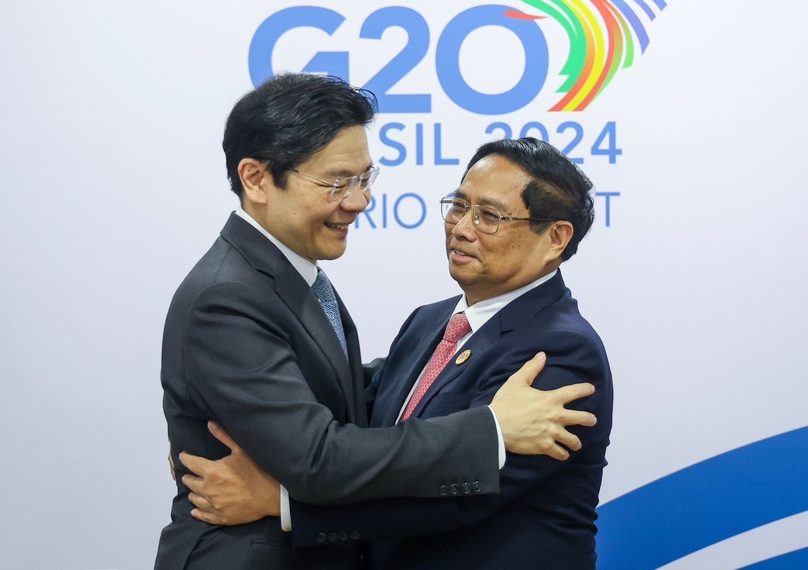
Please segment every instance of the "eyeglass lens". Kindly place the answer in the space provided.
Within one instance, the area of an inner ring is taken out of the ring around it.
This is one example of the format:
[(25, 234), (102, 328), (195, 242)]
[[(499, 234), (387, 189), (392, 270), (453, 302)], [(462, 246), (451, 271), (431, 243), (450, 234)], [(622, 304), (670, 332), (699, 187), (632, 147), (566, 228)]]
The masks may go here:
[(369, 171), (360, 175), (336, 180), (331, 193), (332, 197), (342, 197), (347, 196), (357, 185), (362, 192), (370, 190), (380, 170), (376, 167), (372, 167)]
[(480, 231), (486, 233), (495, 233), (498, 229), (501, 216), (495, 209), (478, 205), (472, 206), (460, 200), (452, 200), (446, 199), (441, 202), (442, 208), (442, 215), (445, 221), (449, 223), (456, 224), (462, 220), (468, 210), (471, 209), (474, 226)]

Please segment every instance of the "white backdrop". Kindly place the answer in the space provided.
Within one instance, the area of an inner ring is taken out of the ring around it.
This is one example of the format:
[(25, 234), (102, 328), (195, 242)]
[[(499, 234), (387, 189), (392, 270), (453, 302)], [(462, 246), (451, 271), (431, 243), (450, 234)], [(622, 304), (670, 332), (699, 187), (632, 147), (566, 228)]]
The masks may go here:
[[(472, 1), (315, 1), (305, 14), (312, 26), (343, 19), (333, 34), (315, 27), (288, 29), (269, 52), (271, 26), (290, 2), (85, 2), (8, 2), (0, 6), (0, 364), (2, 381), (0, 567), (20, 569), (138, 569), (151, 567), (160, 530), (167, 523), (174, 486), (168, 475), (159, 372), (162, 323), (174, 288), (213, 241), (236, 203), (227, 186), (221, 140), (224, 121), (234, 102), (270, 69), (347, 70), (352, 84), (365, 85), (405, 47), (414, 54), (411, 65), (390, 64), (390, 94), (406, 95), (407, 112), (382, 112), (371, 131), (372, 153), (381, 166), (374, 208), (352, 228), (348, 254), (325, 267), (359, 325), (365, 361), (382, 354), (412, 308), (458, 292), (446, 272), (437, 200), (457, 185), (463, 166), (479, 144), (540, 121), (552, 142), (579, 160), (599, 192), (596, 224), (563, 272), (584, 313), (604, 338), (616, 381), (615, 421), (602, 494), (601, 568), (736, 568), (808, 547), (808, 502), (801, 467), (808, 456), (808, 407), (803, 360), (808, 339), (806, 187), (802, 170), (806, 152), (808, 66), (807, 3), (793, 0), (766, 5), (750, 0), (611, 0), (503, 1), (497, 10)], [(616, 42), (597, 43), (610, 27), (594, 7), (612, 5), (625, 23), (620, 34), (634, 49), (632, 66), (617, 71), (591, 104), (577, 111), (550, 111), (561, 99), (571, 41), (547, 7), (574, 9), (593, 34), (594, 71)], [(523, 20), (501, 15), (507, 8), (545, 19)], [(693, 521), (710, 520), (713, 534), (694, 530)], [(773, 560), (767, 568), (795, 567), (793, 558)], [(665, 481), (672, 490), (667, 503), (656, 492)], [(762, 477), (767, 501), (754, 501)], [(765, 439), (743, 456), (733, 450)], [(677, 504), (693, 512), (678, 520)], [(725, 503), (704, 501), (724, 492)], [(659, 524), (645, 524), (639, 510)]]

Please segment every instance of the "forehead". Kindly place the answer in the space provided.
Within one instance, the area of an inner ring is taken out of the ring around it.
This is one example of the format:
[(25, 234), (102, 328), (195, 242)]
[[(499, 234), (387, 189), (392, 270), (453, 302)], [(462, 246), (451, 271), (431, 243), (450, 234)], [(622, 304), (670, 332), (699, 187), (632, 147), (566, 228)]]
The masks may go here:
[(466, 200), (473, 204), (492, 205), (504, 213), (513, 213), (517, 208), (526, 209), (520, 194), (531, 179), (521, 168), (503, 156), (493, 154), (482, 158), (471, 167), (455, 195)]
[(331, 142), (300, 165), (298, 169), (309, 174), (315, 174), (332, 178), (336, 178), (360, 174), (368, 169), (372, 164), (369, 151), (366, 130), (362, 125), (343, 128), (334, 138)]

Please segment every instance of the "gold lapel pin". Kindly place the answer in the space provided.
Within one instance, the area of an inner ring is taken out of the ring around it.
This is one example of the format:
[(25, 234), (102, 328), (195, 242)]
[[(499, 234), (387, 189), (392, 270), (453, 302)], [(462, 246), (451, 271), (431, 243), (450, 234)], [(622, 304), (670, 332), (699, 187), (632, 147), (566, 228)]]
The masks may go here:
[(470, 357), (472, 353), (471, 354), (471, 350), (465, 350), (457, 357), (456, 361), (456, 365), (461, 365), (467, 361)]

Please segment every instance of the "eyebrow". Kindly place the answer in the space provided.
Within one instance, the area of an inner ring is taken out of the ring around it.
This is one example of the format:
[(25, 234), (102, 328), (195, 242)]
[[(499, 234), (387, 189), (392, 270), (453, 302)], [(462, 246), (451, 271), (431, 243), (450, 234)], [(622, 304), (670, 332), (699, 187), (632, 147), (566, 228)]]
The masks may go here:
[[(479, 202), (479, 205), (485, 205), (493, 207), (500, 212), (507, 211), (508, 209), (506, 205), (500, 201), (495, 199), (483, 197)], [(468, 202), (470, 202), (467, 195), (458, 188), (451, 196), (462, 199)]]

